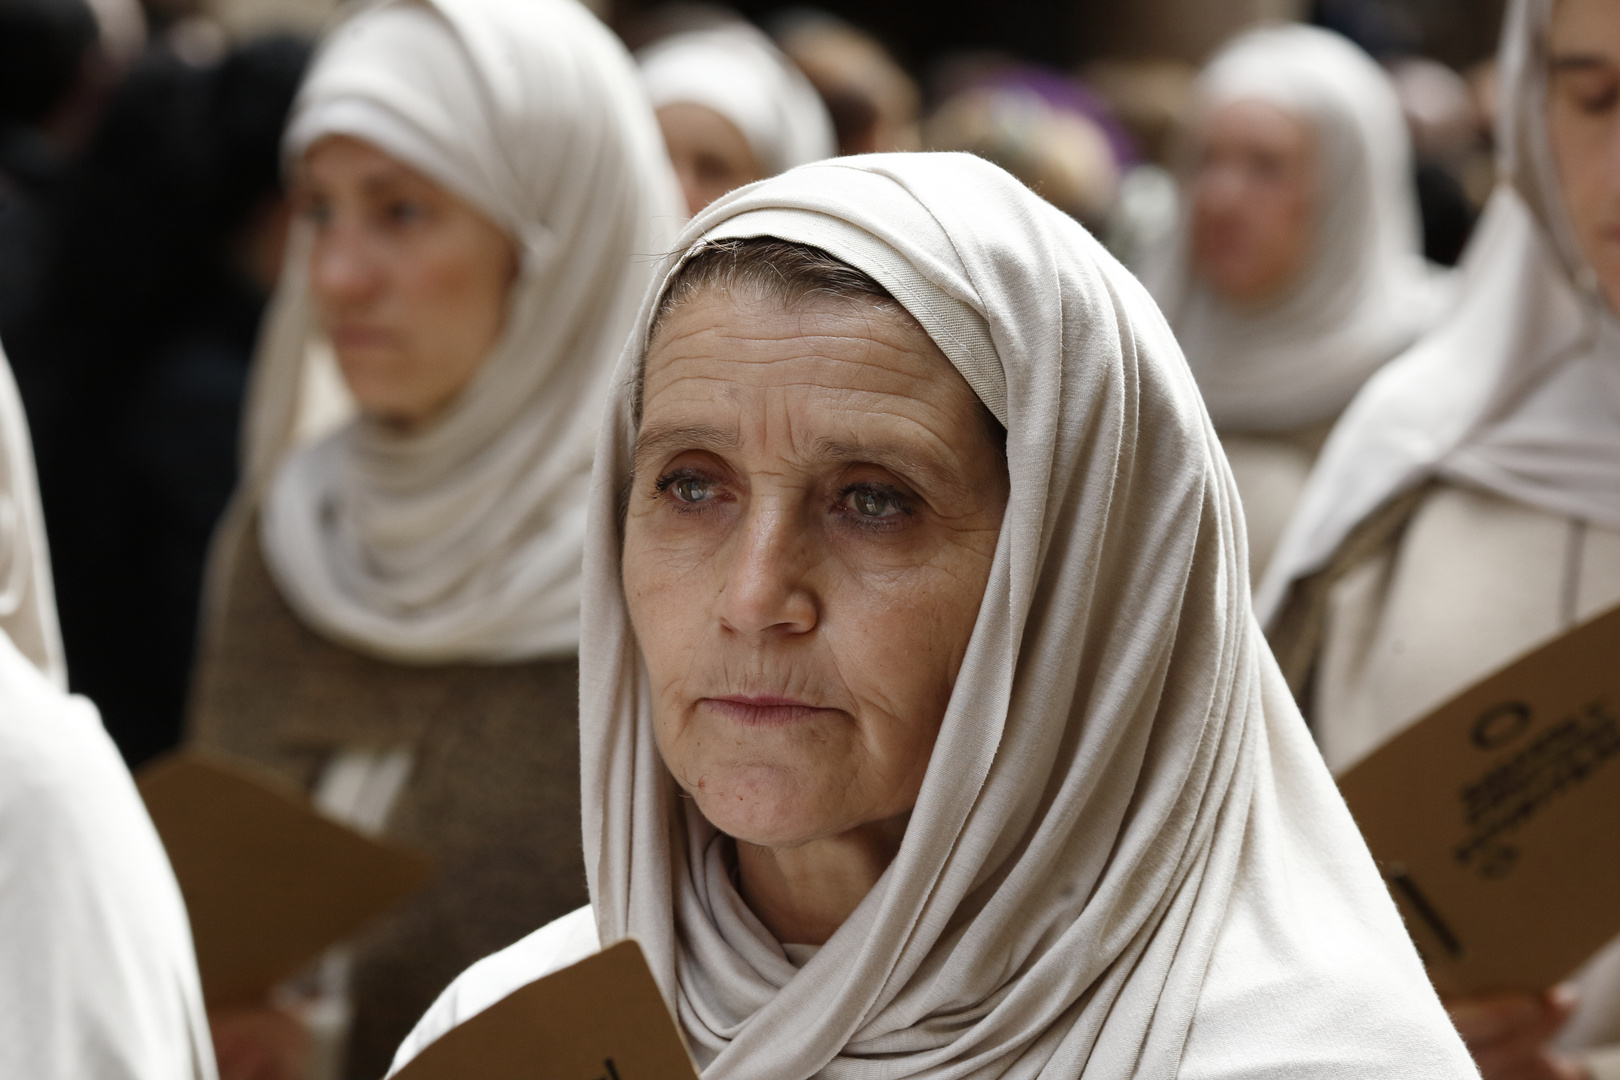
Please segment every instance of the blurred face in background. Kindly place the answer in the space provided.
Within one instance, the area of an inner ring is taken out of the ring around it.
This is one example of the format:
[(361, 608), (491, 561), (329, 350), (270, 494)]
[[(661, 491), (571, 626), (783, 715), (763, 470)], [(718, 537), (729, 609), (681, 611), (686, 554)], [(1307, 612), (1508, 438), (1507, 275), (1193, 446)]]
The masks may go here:
[(1303, 120), (1273, 105), (1258, 101), (1237, 101), (1215, 108), (1205, 122), (1192, 186), (1192, 256), (1195, 273), (1217, 294), (1238, 305), (1261, 304), (1287, 289), (1306, 267), (1311, 245), (1316, 198), (1315, 151), (1311, 129)]
[(693, 215), (729, 191), (766, 177), (766, 173), (743, 134), (732, 122), (718, 112), (705, 106), (686, 102), (673, 102), (658, 108), (656, 113), (671, 160), (682, 187), (689, 211)]
[(477, 211), (435, 183), (367, 143), (340, 135), (318, 140), (304, 155), (295, 188), (295, 205), (316, 231), (310, 266), (310, 292), (348, 387), (363, 414), (409, 429), (437, 416), (471, 380), (503, 330), (508, 289), (516, 274), (517, 255), (506, 234)]
[(1612, 306), (1620, 309), (1620, 0), (1558, 0), (1553, 12), (1548, 44), (1549, 81), (1547, 113), (1549, 139), (1570, 218), (1583, 254)]

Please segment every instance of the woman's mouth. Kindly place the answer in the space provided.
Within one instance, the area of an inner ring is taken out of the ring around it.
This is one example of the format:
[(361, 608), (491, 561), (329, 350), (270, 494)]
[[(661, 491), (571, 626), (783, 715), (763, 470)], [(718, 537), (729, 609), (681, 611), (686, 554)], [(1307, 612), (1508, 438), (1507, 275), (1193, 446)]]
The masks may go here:
[(736, 695), (724, 697), (700, 698), (699, 705), (706, 705), (723, 717), (745, 725), (756, 726), (786, 725), (820, 717), (836, 710), (816, 706), (791, 698), (772, 695), (755, 696)]

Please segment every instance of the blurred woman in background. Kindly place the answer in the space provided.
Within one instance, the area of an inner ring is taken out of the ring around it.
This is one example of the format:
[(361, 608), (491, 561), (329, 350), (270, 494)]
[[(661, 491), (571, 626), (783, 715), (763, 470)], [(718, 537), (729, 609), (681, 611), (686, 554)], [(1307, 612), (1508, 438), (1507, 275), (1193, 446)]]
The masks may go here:
[[(375, 1080), (422, 1009), (459, 968), (584, 901), (576, 712), (580, 564), (591, 450), (607, 379), (659, 253), (684, 215), (654, 119), (624, 47), (575, 0), (396, 0), (363, 8), (331, 33), (300, 93), (284, 143), (299, 213), (252, 389), (246, 478), (216, 541), (192, 723), (195, 744), (258, 760), (309, 791), (329, 814), (423, 850), (437, 863), (437, 884), (356, 943), (351, 976), (328, 964), (324, 1001), (353, 999), (344, 1076)], [(316, 441), (299, 443), (321, 347), (329, 346), (358, 415)], [(267, 1050), (264, 1014), (216, 1020), (223, 1075), (289, 1049), (298, 1035), (285, 1023)]]
[[(1463, 264), (1463, 293), (1455, 311), (1435, 332), (1371, 381), (1335, 430), (1256, 598), (1280, 661), (1301, 699), (1331, 769), (1342, 772), (1442, 703), (1518, 656), (1620, 602), (1620, 234), (1620, 6), (1615, 0), (1514, 0), (1502, 41), (1499, 184)], [(1577, 979), (1581, 1000), (1565, 992), (1452, 1002), (1452, 1013), (1487, 1079), (1620, 1077), (1620, 947), (1619, 942), (1600, 953)]]
[(1407, 131), (1397, 98), (1382, 71), (1360, 50), (1336, 34), (1303, 26), (1282, 26), (1251, 32), (1226, 47), (1200, 76), (1184, 182), (1185, 216), (1143, 274), (1181, 341), (1232, 465), (1243, 497), (1252, 566), (1257, 577), (1290, 515), (1328, 429), (1366, 379), (1441, 317), (1449, 290), (1424, 260)]
[(643, 79), (691, 213), (695, 213), (731, 190), (802, 164), (834, 156), (837, 149), (832, 121), (815, 89), (793, 63), (761, 32), (741, 20), (676, 34), (643, 50), (638, 56)]

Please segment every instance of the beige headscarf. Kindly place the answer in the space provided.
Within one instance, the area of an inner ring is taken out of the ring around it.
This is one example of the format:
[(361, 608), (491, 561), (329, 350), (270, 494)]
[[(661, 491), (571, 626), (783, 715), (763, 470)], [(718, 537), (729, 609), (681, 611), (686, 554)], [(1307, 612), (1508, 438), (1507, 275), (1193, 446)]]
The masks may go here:
[(358, 417), (324, 440), (291, 450), (306, 352), (319, 331), (306, 288), (310, 229), (298, 227), (256, 374), (248, 425), (249, 486), (263, 491), (262, 536), (267, 562), (284, 596), (301, 617), (323, 634), (374, 655), (405, 662), (508, 661), (571, 654), (577, 646), (580, 560), (591, 454), (606, 381), (654, 267), (684, 216), (660, 135), (628, 54), (606, 28), (574, 0), (385, 0), (358, 8), (326, 41), (296, 101), (285, 145), (291, 160), (325, 134), (363, 139), (443, 184), (509, 233), (521, 257), (520, 274), (510, 290), (504, 332), (473, 380), (440, 418), (410, 435)]
[(833, 937), (799, 968), (741, 901), (729, 874), (726, 843), (677, 792), (655, 745), (647, 685), (621, 587), (619, 511), (633, 455), (631, 404), (656, 288), (616, 373), (592, 488), (581, 654), (584, 854), (601, 941), (637, 936), (708, 1080), (834, 1078), (1363, 1076), (1468, 1077), (1476, 1075), (1429, 986), (1374, 868), (1250, 615), (1242, 521), (1231, 477), (1174, 339), (1145, 291), (1074, 222), (993, 165), (964, 154), (873, 155), (808, 166), (728, 195), (695, 220), (659, 277), (662, 282), (700, 239), (768, 235), (818, 246), (875, 277), (916, 317), (1006, 429), (1011, 493), (982, 607), (901, 849), (881, 880)]
[(759, 30), (746, 23), (729, 23), (720, 26), (676, 34), (644, 49), (637, 58), (648, 95), (655, 108), (676, 102), (707, 106), (731, 122), (743, 135), (767, 176), (803, 164), (836, 156), (837, 146), (832, 120), (818, 93), (798, 67)]
[(28, 425), (14, 378), (4, 353), (0, 349), (0, 630), (60, 691), (67, 688), (67, 676), (54, 599), (54, 589)]
[(1265, 624), (1276, 618), (1294, 582), (1325, 566), (1354, 527), (1393, 498), (1434, 476), (1455, 479), (1544, 510), (1620, 529), (1620, 327), (1574, 237), (1557, 179), (1545, 121), (1547, 86), (1545, 41), (1553, 0), (1514, 0), (1508, 11), (1500, 61), (1502, 113), (1498, 129), (1501, 180), (1464, 258), (1462, 294), (1455, 310), (1435, 331), (1369, 382), (1334, 431), (1256, 595), (1257, 608)]
[(1222, 50), (1200, 77), (1195, 98), (1203, 115), (1235, 101), (1254, 100), (1272, 104), (1307, 122), (1315, 136), (1317, 191), (1308, 265), (1280, 297), (1256, 309), (1240, 308), (1216, 295), (1198, 279), (1191, 262), (1191, 205), (1142, 275), (1175, 328), (1218, 429), (1247, 432), (1291, 430), (1336, 417), (1376, 368), (1407, 347), (1443, 315), (1451, 292), (1443, 273), (1424, 262), (1411, 162), (1410, 140), (1400, 105), (1387, 76), (1356, 46), (1334, 33), (1300, 24), (1250, 31)]

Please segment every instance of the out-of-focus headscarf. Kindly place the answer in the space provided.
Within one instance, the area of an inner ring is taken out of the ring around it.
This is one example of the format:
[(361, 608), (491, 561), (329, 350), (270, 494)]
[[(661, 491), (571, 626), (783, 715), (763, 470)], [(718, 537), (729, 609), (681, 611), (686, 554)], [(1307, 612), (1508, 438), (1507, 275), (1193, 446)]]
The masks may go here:
[(796, 166), (834, 156), (838, 152), (832, 121), (817, 92), (797, 66), (762, 33), (746, 23), (735, 23), (678, 33), (643, 50), (638, 56), (642, 78), (654, 108), (681, 102), (705, 106), (727, 119), (741, 132), (766, 175), (774, 175)]
[(262, 537), (269, 569), (294, 611), (322, 634), (376, 656), (407, 662), (508, 661), (571, 654), (577, 645), (579, 573), (591, 452), (607, 378), (656, 263), (682, 219), (678, 188), (630, 58), (610, 32), (574, 0), (387, 0), (361, 7), (324, 42), (295, 106), (285, 145), (290, 160), (328, 134), (359, 138), (420, 171), (475, 207), (509, 235), (521, 259), (500, 338), (473, 379), (440, 417), (407, 434), (360, 416), (321, 441), (292, 449), (307, 353), (319, 332), (307, 285), (311, 228), (301, 224), (294, 236), (252, 388), (248, 433), (248, 498), (262, 495)]
[(1392, 499), (1434, 476), (1456, 479), (1547, 511), (1620, 528), (1620, 325), (1581, 252), (1564, 203), (1548, 138), (1546, 42), (1553, 0), (1514, 0), (1508, 11), (1500, 55), (1499, 183), (1464, 260), (1461, 300), (1440, 327), (1370, 382), (1336, 426), (1257, 594), (1257, 609), (1268, 624), (1277, 617), (1295, 582), (1325, 566), (1355, 527)]
[(215, 1068), (189, 925), (178, 885), (126, 767), (90, 701), (67, 693), (28, 432), (10, 368), (0, 351), (0, 732), (0, 1075), (41, 1080), (117, 1077), (132, 1080), (213, 1080)]
[(586, 864), (601, 941), (637, 937), (707, 1079), (942, 1078), (1475, 1076), (1258, 631), (1250, 610), (1242, 521), (1233, 480), (1175, 341), (1145, 290), (1075, 223), (1003, 171), (969, 154), (873, 155), (808, 166), (728, 195), (699, 215), (659, 274), (663, 283), (704, 239), (768, 236), (817, 246), (874, 277), (917, 319), (1007, 431), (1008, 503), (989, 581), (921, 791), (896, 858), (852, 916), (800, 967), (749, 911), (729, 874), (726, 842), (678, 792), (656, 749), (648, 686), (622, 587), (620, 504), (632, 471), (634, 394), (659, 288), (651, 292), (615, 377), (597, 456), (586, 559), (581, 713)]
[(1351, 43), (1330, 31), (1297, 25), (1261, 29), (1242, 36), (1218, 54), (1196, 83), (1194, 132), (1201, 117), (1233, 102), (1252, 100), (1271, 104), (1305, 121), (1314, 135), (1316, 192), (1308, 261), (1300, 276), (1278, 297), (1254, 308), (1232, 304), (1202, 283), (1193, 264), (1191, 199), (1187, 199), (1181, 222), (1144, 268), (1143, 276), (1176, 330), (1218, 429), (1248, 432), (1292, 430), (1336, 417), (1375, 370), (1410, 344), (1443, 314), (1450, 291), (1424, 260), (1407, 127), (1397, 98), (1383, 70)]
[(0, 630), (60, 691), (67, 688), (66, 666), (57, 617), (49, 556), (29, 430), (18, 391), (4, 352), (0, 350)]

